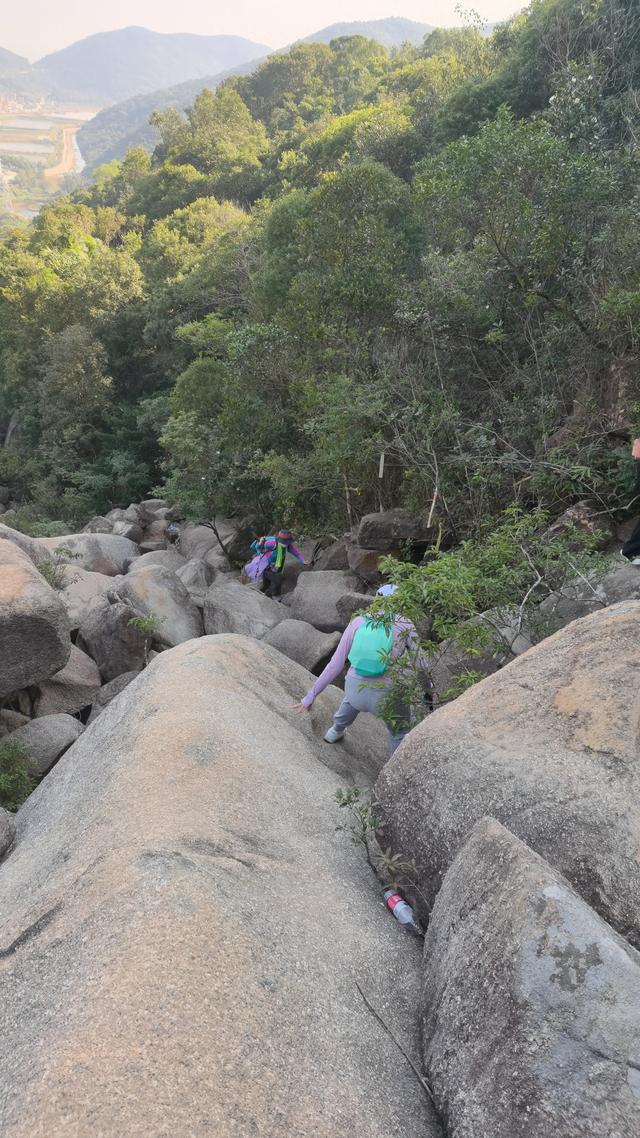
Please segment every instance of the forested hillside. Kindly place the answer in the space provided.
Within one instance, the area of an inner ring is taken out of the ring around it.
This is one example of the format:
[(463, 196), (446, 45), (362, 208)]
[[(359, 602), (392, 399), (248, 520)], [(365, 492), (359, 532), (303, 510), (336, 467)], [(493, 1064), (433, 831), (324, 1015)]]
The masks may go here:
[(586, 496), (615, 511), (633, 496), (628, 436), (638, 417), (639, 242), (640, 24), (633, 0), (535, 0), (528, 12), (484, 39), (475, 29), (431, 33), (421, 45), (393, 53), (361, 36), (299, 46), (199, 97), (185, 116), (170, 108), (154, 118), (162, 140), (152, 157), (139, 149), (97, 171), (92, 185), (54, 203), (29, 227), (7, 228), (0, 251), (1, 418), (13, 441), (0, 452), (0, 479), (28, 502), (31, 515), (75, 522), (161, 486), (194, 517), (230, 511), (336, 533), (367, 510), (401, 504), (425, 512), (438, 489), (437, 515), (445, 540), (459, 540), (512, 505), (556, 511)]
[[(190, 105), (206, 85), (214, 89), (230, 75), (246, 75), (256, 69), (264, 60), (253, 58), (249, 61), (235, 65), (225, 64), (225, 71), (202, 78), (191, 79), (171, 87), (166, 86), (143, 95), (139, 95), (105, 108), (81, 128), (79, 142), (83, 157), (91, 169), (104, 162), (123, 157), (129, 148), (139, 145), (152, 150), (158, 141), (158, 135), (148, 120), (153, 111), (174, 107), (181, 110)], [(304, 43), (328, 43), (337, 37), (359, 35), (372, 39), (388, 48), (398, 48), (405, 44), (418, 44), (434, 28), (395, 16), (394, 18), (346, 23), (329, 26), (305, 38)]]

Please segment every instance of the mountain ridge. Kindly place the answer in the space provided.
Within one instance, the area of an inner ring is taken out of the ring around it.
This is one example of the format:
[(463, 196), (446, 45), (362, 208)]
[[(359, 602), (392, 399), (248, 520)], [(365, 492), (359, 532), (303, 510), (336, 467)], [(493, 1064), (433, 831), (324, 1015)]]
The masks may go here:
[[(81, 129), (78, 139), (81, 150), (89, 168), (122, 157), (129, 148), (136, 146), (152, 147), (157, 139), (157, 134), (147, 121), (153, 111), (171, 107), (182, 109), (191, 104), (203, 86), (214, 88), (232, 75), (244, 75), (256, 68), (270, 55), (287, 51), (286, 47), (234, 67), (180, 84), (163, 87), (153, 92), (139, 95), (105, 109)], [(399, 17), (391, 17), (384, 19), (335, 23), (294, 42), (297, 43), (326, 43), (341, 36), (360, 34), (376, 40), (386, 47), (398, 47), (405, 42), (420, 43), (425, 36), (434, 30), (434, 26)]]
[(0, 92), (20, 98), (42, 98), (54, 101), (74, 101), (89, 106), (106, 107), (152, 91), (218, 73), (269, 53), (270, 47), (239, 36), (202, 36), (189, 33), (158, 33), (135, 25), (109, 32), (96, 33), (39, 59), (34, 64), (0, 47)]

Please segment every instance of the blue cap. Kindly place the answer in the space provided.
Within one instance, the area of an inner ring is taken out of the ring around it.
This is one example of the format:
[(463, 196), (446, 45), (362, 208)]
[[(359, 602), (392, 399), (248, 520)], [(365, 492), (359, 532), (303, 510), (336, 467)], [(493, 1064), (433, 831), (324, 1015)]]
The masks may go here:
[(397, 590), (398, 586), (394, 584), (386, 584), (377, 589), (377, 595), (384, 596), (390, 596), (394, 594)]

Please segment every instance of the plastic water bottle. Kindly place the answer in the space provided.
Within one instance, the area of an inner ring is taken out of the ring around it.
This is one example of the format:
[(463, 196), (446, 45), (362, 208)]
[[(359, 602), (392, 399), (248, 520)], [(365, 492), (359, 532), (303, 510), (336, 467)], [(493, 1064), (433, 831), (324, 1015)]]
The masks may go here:
[(417, 935), (422, 936), (422, 932), (415, 920), (413, 909), (394, 889), (389, 889), (384, 892), (384, 897), (387, 908), (390, 910), (396, 920), (405, 928)]

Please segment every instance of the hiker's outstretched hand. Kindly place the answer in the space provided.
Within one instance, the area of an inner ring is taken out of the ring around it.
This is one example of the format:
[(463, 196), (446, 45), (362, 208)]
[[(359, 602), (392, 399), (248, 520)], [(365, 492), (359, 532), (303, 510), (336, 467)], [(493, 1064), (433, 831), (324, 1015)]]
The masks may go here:
[(292, 709), (299, 714), (309, 711), (310, 709), (305, 706), (302, 702), (298, 702), (300, 703), (294, 704)]

